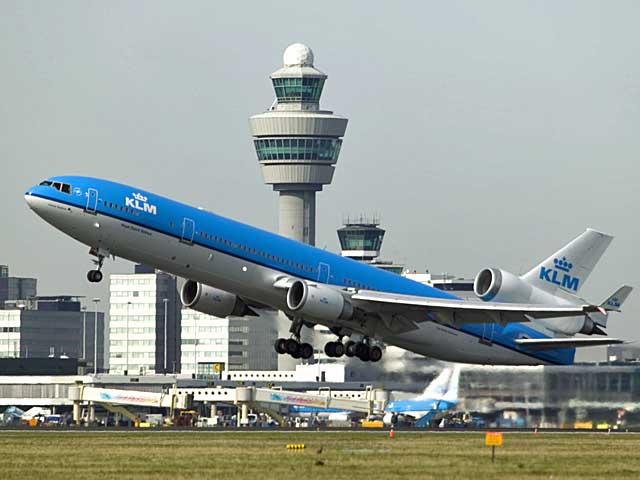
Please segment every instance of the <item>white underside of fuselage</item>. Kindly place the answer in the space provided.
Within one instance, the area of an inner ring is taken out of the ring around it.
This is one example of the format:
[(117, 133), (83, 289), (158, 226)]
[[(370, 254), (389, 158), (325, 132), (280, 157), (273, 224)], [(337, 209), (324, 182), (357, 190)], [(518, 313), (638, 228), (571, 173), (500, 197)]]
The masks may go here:
[[(274, 283), (280, 278), (291, 275), (224, 253), (172, 237), (108, 215), (89, 213), (83, 209), (37, 197), (30, 197), (28, 201), (32, 209), (50, 224), (89, 247), (98, 248), (115, 256), (149, 265), (172, 274), (218, 288), (289, 313), (286, 304), (286, 290), (274, 288)], [(383, 342), (427, 356), (447, 361), (478, 364), (521, 365), (546, 364), (543, 360), (529, 356), (490, 342), (482, 342), (476, 337), (454, 328), (433, 322), (419, 323), (419, 329), (402, 335), (379, 338)], [(312, 321), (331, 326), (335, 324), (314, 319)]]

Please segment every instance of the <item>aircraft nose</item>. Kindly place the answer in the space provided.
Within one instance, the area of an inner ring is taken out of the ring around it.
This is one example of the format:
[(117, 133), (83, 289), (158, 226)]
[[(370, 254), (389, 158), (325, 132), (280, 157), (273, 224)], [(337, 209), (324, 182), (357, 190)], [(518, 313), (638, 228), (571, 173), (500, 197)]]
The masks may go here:
[(35, 205), (35, 200), (32, 194), (33, 187), (32, 187), (25, 192), (24, 196), (25, 200), (29, 207), (33, 210)]

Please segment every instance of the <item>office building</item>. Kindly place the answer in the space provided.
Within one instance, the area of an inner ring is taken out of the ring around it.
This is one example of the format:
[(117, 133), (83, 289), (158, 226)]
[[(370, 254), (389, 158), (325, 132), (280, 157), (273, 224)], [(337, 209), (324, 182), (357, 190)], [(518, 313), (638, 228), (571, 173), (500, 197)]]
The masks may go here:
[(180, 372), (180, 304), (175, 276), (138, 265), (133, 274), (114, 274), (110, 276), (109, 366), (110, 373), (125, 373), (129, 374)]
[(0, 265), (0, 309), (6, 308), (5, 305), (8, 302), (12, 304), (19, 303), (21, 301), (25, 302), (37, 296), (37, 279), (31, 278), (13, 277), (9, 276), (9, 269), (8, 265)]
[(246, 370), (274, 370), (278, 368), (278, 356), (273, 347), (277, 334), (275, 320), (277, 312), (270, 310), (258, 309), (259, 317), (235, 317), (221, 318), (201, 313), (188, 308), (182, 308), (181, 359), (182, 373), (191, 374), (196, 373), (200, 376), (209, 376), (218, 374), (223, 371)]
[[(8, 358), (59, 357), (67, 357), (86, 360), (88, 370), (92, 371), (95, 357), (97, 361), (97, 371), (104, 369), (104, 313), (89, 311), (82, 311), (78, 297), (68, 296), (50, 296), (48, 297), (38, 297), (36, 303), (26, 307), (0, 310), (0, 357)], [(97, 359), (94, 355), (94, 345), (97, 345)], [(97, 339), (94, 328), (97, 322)]]

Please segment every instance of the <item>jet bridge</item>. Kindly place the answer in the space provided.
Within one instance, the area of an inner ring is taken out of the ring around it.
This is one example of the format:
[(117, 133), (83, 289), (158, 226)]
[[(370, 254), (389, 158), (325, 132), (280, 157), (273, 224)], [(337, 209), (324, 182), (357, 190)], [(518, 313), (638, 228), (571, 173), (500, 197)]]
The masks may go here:
[(74, 421), (79, 421), (81, 402), (91, 402), (101, 404), (111, 410), (116, 406), (119, 411), (127, 406), (151, 407), (177, 409), (187, 408), (190, 401), (221, 402), (238, 405), (238, 426), (247, 418), (249, 406), (265, 409), (270, 405), (294, 405), (325, 409), (332, 409), (364, 413), (369, 415), (383, 412), (387, 396), (386, 391), (368, 388), (364, 391), (358, 392), (358, 398), (339, 397), (329, 389), (323, 389), (316, 392), (303, 392), (284, 390), (277, 388), (240, 387), (230, 388), (217, 387), (182, 390), (172, 389), (167, 393), (91, 387), (80, 385), (69, 388), (69, 399), (73, 401), (74, 409)]
[(360, 392), (364, 398), (353, 398), (337, 397), (330, 389), (320, 390), (316, 392), (304, 392), (283, 390), (278, 388), (241, 387), (231, 388), (214, 387), (190, 389), (194, 401), (233, 403), (239, 407), (238, 426), (247, 418), (249, 406), (262, 405), (292, 405), (303, 406), (321, 409), (333, 409), (364, 413), (369, 415), (383, 412), (387, 396), (386, 392), (380, 390), (368, 389), (364, 392)]
[(180, 393), (173, 389), (168, 393), (163, 393), (143, 391), (89, 387), (79, 385), (69, 388), (69, 399), (73, 401), (73, 416), (74, 422), (79, 423), (80, 419), (80, 405), (84, 402), (90, 402), (100, 404), (110, 411), (122, 414), (128, 418), (133, 419), (138, 418), (126, 410), (126, 406), (153, 407), (161, 408), (180, 409), (187, 408), (188, 400), (188, 395)]

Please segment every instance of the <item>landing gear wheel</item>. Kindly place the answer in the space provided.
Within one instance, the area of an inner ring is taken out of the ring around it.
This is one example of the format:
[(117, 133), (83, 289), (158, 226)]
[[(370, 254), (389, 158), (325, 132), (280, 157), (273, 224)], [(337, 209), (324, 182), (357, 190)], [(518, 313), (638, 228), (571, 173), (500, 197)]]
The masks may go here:
[(98, 270), (92, 270), (87, 273), (87, 278), (89, 282), (93, 283), (97, 283), (101, 281), (103, 277), (102, 271)]
[(381, 359), (383, 354), (381, 348), (377, 346), (374, 346), (370, 348), (369, 355), (369, 360), (372, 362), (377, 362)]
[(352, 357), (356, 356), (355, 350), (356, 342), (350, 340), (346, 342), (345, 347), (345, 352), (346, 356), (351, 358)]
[(327, 343), (326, 343), (324, 348), (325, 354), (329, 357), (334, 357), (336, 356), (335, 343), (333, 342), (329, 342)]
[(369, 346), (363, 343), (359, 343), (356, 347), (356, 353), (359, 359), (365, 362), (370, 360), (370, 350)]
[(274, 348), (275, 346), (275, 351), (279, 354), (283, 354), (287, 353), (285, 346), (286, 340), (287, 339), (282, 338), (278, 338), (275, 343)]
[(343, 342), (334, 342), (334, 356), (337, 358), (341, 357), (345, 354), (345, 349), (344, 344), (341, 343)]
[(308, 359), (312, 357), (313, 355), (313, 348), (311, 344), (307, 343), (301, 343), (299, 349), (300, 357), (304, 359)]
[(356, 356), (360, 358), (364, 355), (367, 354), (368, 357), (368, 352), (369, 348), (366, 344), (362, 342), (357, 342), (359, 343), (356, 343), (353, 349)]
[(298, 353), (299, 347), (299, 343), (294, 339), (286, 339), (284, 345), (285, 351), (292, 356), (293, 356)]

